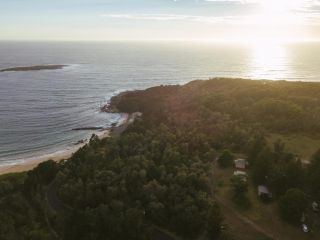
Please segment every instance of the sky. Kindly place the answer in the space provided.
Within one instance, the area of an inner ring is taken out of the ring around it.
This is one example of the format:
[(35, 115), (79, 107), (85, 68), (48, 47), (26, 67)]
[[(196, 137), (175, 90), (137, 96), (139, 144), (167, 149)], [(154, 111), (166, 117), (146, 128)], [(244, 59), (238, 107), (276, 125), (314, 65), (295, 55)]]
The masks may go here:
[(123, 40), (138, 41), (161, 40), (226, 41), (246, 41), (250, 42), (269, 41), (315, 41), (320, 39), (320, 0), (53, 0), (0, 0), (0, 40), (46, 40), (69, 41), (106, 41)]

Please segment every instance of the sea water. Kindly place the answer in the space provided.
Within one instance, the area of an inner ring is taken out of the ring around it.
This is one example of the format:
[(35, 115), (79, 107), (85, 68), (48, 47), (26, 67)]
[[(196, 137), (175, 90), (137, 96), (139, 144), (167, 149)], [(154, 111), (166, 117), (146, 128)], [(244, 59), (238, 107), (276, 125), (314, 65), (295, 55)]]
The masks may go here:
[(64, 64), (68, 66), (60, 70), (51, 70), (20, 72), (0, 72), (0, 165), (10, 164), (30, 158), (62, 151), (82, 139), (89, 138), (93, 131), (73, 131), (74, 128), (89, 127), (108, 127), (113, 123), (119, 121), (120, 115), (100, 112), (100, 107), (107, 103), (111, 96), (126, 90), (141, 89), (158, 85), (183, 84), (196, 79), (206, 79), (216, 77), (224, 77), (300, 81), (320, 81), (320, 43), (274, 44), (231, 44), (191, 42), (60, 42), (0, 42), (0, 69), (15, 67), (48, 64)]

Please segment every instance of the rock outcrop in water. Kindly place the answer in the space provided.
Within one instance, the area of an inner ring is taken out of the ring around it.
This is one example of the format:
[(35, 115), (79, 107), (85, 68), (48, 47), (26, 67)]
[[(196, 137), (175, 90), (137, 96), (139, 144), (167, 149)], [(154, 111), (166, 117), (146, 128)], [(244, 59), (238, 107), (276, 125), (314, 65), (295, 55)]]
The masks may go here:
[(77, 128), (71, 129), (74, 131), (90, 130), (103, 130), (106, 128), (100, 127), (80, 127), (82, 128)]
[(12, 71), (10, 72), (25, 71), (31, 71), (48, 70), (57, 70), (62, 69), (68, 65), (33, 65), (35, 66), (19, 67), (8, 68), (0, 70), (0, 72), (7, 72)]

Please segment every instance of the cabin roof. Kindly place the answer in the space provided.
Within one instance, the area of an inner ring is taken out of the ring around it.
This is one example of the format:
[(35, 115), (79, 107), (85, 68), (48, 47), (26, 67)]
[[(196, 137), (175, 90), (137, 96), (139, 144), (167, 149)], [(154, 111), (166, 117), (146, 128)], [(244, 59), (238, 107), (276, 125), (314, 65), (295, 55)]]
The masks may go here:
[(262, 185), (259, 185), (258, 188), (258, 193), (259, 195), (263, 194), (267, 194), (270, 195), (271, 194), (267, 187)]
[(241, 175), (242, 176), (246, 176), (247, 175), (246, 172), (242, 171), (234, 171), (234, 175), (237, 176)]
[(234, 160), (234, 163), (236, 168), (245, 169), (247, 165), (247, 161), (244, 159), (238, 159)]

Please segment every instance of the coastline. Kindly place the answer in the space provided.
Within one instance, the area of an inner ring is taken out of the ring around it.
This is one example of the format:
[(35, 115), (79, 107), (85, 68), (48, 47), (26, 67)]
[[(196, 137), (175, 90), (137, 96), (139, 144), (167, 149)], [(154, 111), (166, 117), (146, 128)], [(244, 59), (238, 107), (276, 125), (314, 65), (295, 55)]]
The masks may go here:
[[(0, 175), (2, 175), (12, 173), (18, 173), (28, 171), (33, 169), (39, 165), (41, 163), (46, 161), (51, 160), (58, 162), (69, 159), (73, 154), (88, 143), (88, 141), (84, 142), (76, 145), (70, 148), (70, 147), (60, 151), (50, 154), (24, 159), (24, 162), (22, 162), (15, 164), (0, 166)], [(122, 117), (122, 118), (115, 127), (101, 131), (91, 133), (97, 135), (99, 139), (102, 139), (110, 137), (111, 130), (119, 127), (123, 127), (125, 125), (129, 123), (131, 118), (129, 114), (125, 113), (121, 113)]]

